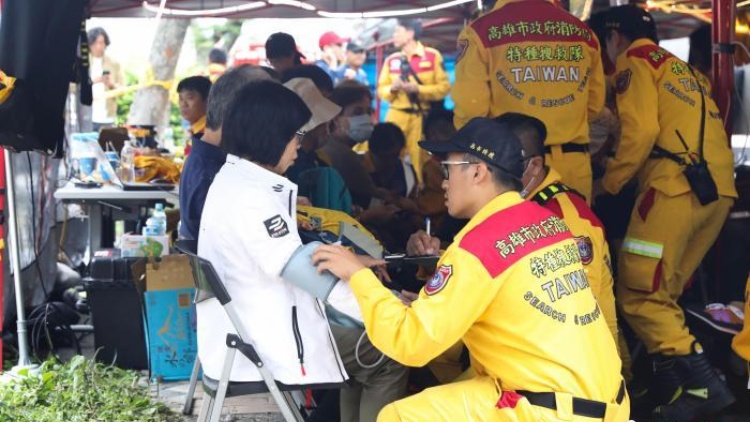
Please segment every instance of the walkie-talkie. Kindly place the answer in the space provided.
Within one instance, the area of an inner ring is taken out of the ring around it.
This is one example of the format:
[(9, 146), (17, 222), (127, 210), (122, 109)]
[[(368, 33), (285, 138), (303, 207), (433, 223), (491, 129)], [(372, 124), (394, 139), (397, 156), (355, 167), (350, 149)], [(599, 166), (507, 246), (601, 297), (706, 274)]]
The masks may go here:
[[(411, 67), (409, 61), (405, 55), (402, 55), (400, 65), (401, 74), (400, 75), (400, 79), (404, 82), (409, 83), (409, 74), (415, 73)], [(414, 92), (411, 92), (407, 94), (412, 106), (413, 107), (421, 112), (421, 105), (419, 101), (418, 93)]]

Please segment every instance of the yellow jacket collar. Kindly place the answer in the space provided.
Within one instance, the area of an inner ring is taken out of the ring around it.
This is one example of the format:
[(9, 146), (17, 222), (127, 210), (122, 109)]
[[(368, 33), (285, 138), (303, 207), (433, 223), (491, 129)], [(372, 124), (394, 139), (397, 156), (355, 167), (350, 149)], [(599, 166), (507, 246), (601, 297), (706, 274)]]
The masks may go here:
[(636, 48), (642, 47), (648, 45), (658, 45), (651, 40), (647, 38), (639, 38), (632, 42), (628, 48), (618, 56), (618, 60), (629, 51)]
[(518, 192), (510, 191), (497, 196), (479, 210), (470, 220), (467, 224), (455, 237), (456, 240), (460, 239), (469, 231), (493, 214), (521, 203), (523, 200)]
[(562, 179), (560, 175), (557, 171), (552, 168), (548, 168), (546, 177), (544, 178), (543, 182), (528, 195), (527, 199), (531, 199), (538, 193), (547, 187), (553, 184), (561, 181)]
[(206, 123), (206, 116), (204, 115), (197, 121), (193, 124), (191, 126), (190, 130), (193, 135), (197, 134), (202, 133), (205, 131)]

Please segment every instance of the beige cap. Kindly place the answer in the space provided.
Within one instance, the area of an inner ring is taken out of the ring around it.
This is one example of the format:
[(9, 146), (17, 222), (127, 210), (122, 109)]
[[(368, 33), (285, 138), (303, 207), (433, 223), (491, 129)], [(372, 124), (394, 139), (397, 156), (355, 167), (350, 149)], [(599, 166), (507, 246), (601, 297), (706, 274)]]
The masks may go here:
[(303, 126), (300, 130), (304, 132), (309, 132), (322, 124), (330, 121), (341, 113), (342, 108), (324, 97), (311, 80), (307, 78), (294, 78), (285, 83), (284, 86), (299, 95), (310, 110), (312, 114), (310, 121)]

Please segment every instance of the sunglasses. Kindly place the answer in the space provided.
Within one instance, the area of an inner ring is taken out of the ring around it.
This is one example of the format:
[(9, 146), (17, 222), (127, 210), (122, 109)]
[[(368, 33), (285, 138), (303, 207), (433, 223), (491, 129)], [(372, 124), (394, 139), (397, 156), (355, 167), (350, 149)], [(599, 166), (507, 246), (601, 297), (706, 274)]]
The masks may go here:
[(456, 165), (463, 165), (480, 164), (479, 162), (473, 161), (441, 161), (439, 164), (442, 175), (445, 180), (449, 180), (449, 166)]

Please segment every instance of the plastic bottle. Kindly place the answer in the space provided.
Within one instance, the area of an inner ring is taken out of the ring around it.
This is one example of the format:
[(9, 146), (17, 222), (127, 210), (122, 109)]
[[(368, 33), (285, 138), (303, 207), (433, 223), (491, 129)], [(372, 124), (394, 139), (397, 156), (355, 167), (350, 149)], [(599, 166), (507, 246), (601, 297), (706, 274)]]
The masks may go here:
[(135, 155), (135, 151), (130, 140), (125, 141), (120, 155), (120, 178), (123, 183), (133, 183), (135, 180), (134, 161)]
[[(158, 235), (166, 235), (167, 223), (167, 219), (166, 215), (164, 211), (164, 205), (161, 203), (157, 203), (154, 212), (149, 220), (153, 219), (154, 220), (153, 224), (155, 228)], [(148, 227), (148, 220), (147, 225)]]

